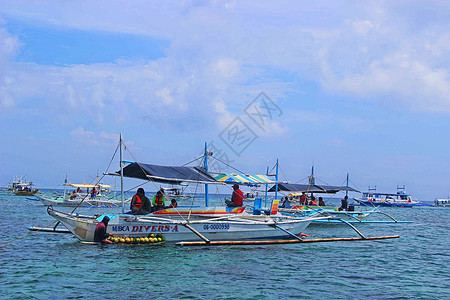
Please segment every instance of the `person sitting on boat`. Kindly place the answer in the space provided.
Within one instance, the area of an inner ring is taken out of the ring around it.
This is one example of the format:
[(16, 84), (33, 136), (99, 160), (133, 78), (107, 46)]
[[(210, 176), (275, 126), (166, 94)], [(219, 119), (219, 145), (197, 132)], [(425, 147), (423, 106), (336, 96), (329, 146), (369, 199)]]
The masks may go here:
[(286, 197), (285, 196), (281, 206), (283, 208), (291, 208), (291, 203), (287, 196)]
[(347, 210), (348, 206), (348, 196), (345, 196), (344, 199), (341, 200), (341, 207), (339, 208), (340, 212), (342, 210)]
[(76, 198), (76, 192), (74, 189), (73, 192), (70, 194), (69, 199), (73, 200), (74, 199)]
[(81, 193), (82, 191), (80, 187), (77, 188), (77, 193)]
[(171, 202), (170, 206), (168, 207), (171, 208), (176, 208), (178, 205), (176, 199), (172, 199)]
[(314, 196), (311, 196), (311, 201), (310, 199), (309, 205), (314, 206), (318, 205), (317, 204), (316, 200)]
[(304, 191), (300, 197), (300, 205), (307, 205), (308, 201), (308, 196), (307, 198), (306, 191), (305, 193)]
[(137, 192), (133, 197), (131, 201), (131, 213), (135, 215), (144, 215), (150, 213), (151, 209), (151, 207), (150, 200), (145, 196), (145, 192), (143, 188), (138, 188)]
[(154, 211), (157, 211), (165, 209), (165, 199), (164, 194), (162, 190), (159, 190), (155, 196), (153, 197), (152, 204), (154, 207)]
[(107, 238), (111, 236), (113, 236), (113, 234), (109, 233), (107, 233), (107, 227), (109, 220), (110, 220), (108, 216), (104, 216), (104, 217), (101, 222), (98, 223), (95, 230), (94, 237), (94, 242), (99, 242), (103, 244), (112, 244), (112, 241), (108, 240)]
[(319, 197), (319, 204), (317, 205), (321, 206), (325, 206), (325, 203), (322, 197)]
[(233, 185), (233, 189), (234, 189), (232, 194), (231, 201), (229, 200), (225, 200), (226, 203), (228, 207), (241, 207), (243, 204), (243, 193), (239, 188), (239, 183), (238, 185), (237, 183)]

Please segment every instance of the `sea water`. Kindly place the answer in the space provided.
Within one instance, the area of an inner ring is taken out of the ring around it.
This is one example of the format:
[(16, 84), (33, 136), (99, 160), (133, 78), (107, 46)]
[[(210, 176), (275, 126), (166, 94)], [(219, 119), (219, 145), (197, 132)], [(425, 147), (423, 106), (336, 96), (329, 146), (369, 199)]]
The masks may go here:
[[(410, 208), (380, 208), (399, 220), (412, 220), (412, 224), (361, 224), (357, 227), (366, 236), (400, 235), (399, 239), (364, 241), (277, 245), (184, 247), (167, 244), (161, 246), (143, 245), (100, 245), (84, 244), (70, 234), (31, 232), (26, 229), (31, 226), (43, 227), (55, 221), (40, 202), (3, 192), (0, 196), (0, 244), (16, 239), (0, 246), (1, 269), (0, 274), (0, 299), (84, 299), (284, 299), (288, 298), (327, 299), (450, 299), (449, 277), (450, 239), (449, 231), (450, 209), (427, 206)], [(305, 232), (315, 238), (330, 237), (359, 237), (349, 226), (310, 225)], [(78, 208), (78, 213), (89, 214), (102, 212), (113, 213), (121, 209)], [(212, 197), (211, 204), (221, 202), (216, 198)], [(179, 204), (192, 205), (188, 200)], [(60, 208), (68, 212), (72, 208)]]

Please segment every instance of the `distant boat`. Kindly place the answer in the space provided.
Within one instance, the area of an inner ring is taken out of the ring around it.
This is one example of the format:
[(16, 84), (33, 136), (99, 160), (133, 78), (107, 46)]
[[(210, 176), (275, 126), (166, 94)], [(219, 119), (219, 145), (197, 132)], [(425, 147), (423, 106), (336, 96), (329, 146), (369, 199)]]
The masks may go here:
[(18, 196), (30, 196), (34, 195), (39, 192), (39, 189), (34, 189), (33, 186), (33, 182), (30, 181), (28, 182), (22, 178), (14, 178), (11, 184), (8, 189)]
[(404, 186), (402, 187), (397, 187), (397, 193), (380, 193), (373, 189), (371, 190), (369, 186), (369, 192), (364, 192), (361, 198), (353, 198), (357, 203), (361, 205), (376, 206), (399, 207), (407, 207), (420, 206), (424, 205), (419, 201), (413, 200), (412, 199), (411, 195), (404, 192)]
[(58, 206), (75, 207), (79, 206), (112, 207), (120, 207), (122, 203), (114, 197), (109, 196), (103, 193), (108, 192), (107, 188), (109, 188), (112, 186), (101, 184), (67, 184), (67, 183), (63, 186), (74, 188), (74, 189), (70, 194), (65, 192), (63, 195), (49, 196), (51, 195), (38, 195), (36, 196), (41, 202), (44, 206)]
[(174, 199), (178, 201), (181, 200), (188, 200), (192, 198), (194, 198), (190, 195), (184, 194), (184, 191), (180, 188), (172, 187), (170, 188), (161, 188), (164, 192), (165, 197), (168, 199)]
[(435, 206), (450, 207), (450, 197), (446, 198), (448, 199), (443, 198), (439, 199), (438, 198), (434, 200), (434, 204)]

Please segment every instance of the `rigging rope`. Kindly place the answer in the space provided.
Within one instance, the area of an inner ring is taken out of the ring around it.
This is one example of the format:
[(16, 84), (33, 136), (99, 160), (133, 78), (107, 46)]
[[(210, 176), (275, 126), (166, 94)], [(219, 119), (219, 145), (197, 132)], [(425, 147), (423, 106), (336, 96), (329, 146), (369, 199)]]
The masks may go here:
[(31, 231), (31, 232), (25, 235), (14, 239), (6, 242), (0, 243), (0, 247), (1, 246), (12, 242), (26, 237), (31, 235), (44, 229), (57, 222), (58, 221), (53, 221), (53, 222), (49, 224), (44, 227), (40, 228), (40, 229), (35, 231)]

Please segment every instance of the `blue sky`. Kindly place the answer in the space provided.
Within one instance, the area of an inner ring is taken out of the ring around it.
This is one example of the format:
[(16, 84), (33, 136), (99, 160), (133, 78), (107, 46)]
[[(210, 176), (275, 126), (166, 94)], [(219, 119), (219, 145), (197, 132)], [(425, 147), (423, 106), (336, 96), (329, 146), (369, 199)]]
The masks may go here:
[[(376, 185), (378, 191), (395, 191), (397, 185), (403, 185), (417, 198), (427, 200), (450, 195), (450, 134), (450, 84), (449, 70), (450, 34), (449, 3), (445, 1), (285, 1), (281, 2), (261, 1), (160, 1), (67, 1), (57, 5), (52, 1), (1, 1), (0, 18), (0, 137), (2, 141), (0, 160), (0, 185), (5, 185), (15, 176), (25, 176), (41, 187), (52, 188), (61, 183), (67, 173), (73, 182), (88, 181), (108, 166), (120, 132), (136, 160), (156, 164), (179, 165), (197, 157), (206, 142), (214, 144), (217, 155), (226, 155), (236, 167), (249, 173), (262, 173), (279, 158), (284, 180), (296, 182), (306, 178), (314, 162), (317, 177), (328, 184), (342, 184), (348, 172), (355, 186), (361, 190)], [(237, 117), (254, 133), (254, 140), (245, 148), (235, 152), (223, 135)], [(244, 111), (262, 91), (279, 112), (267, 118), (262, 128)]]

